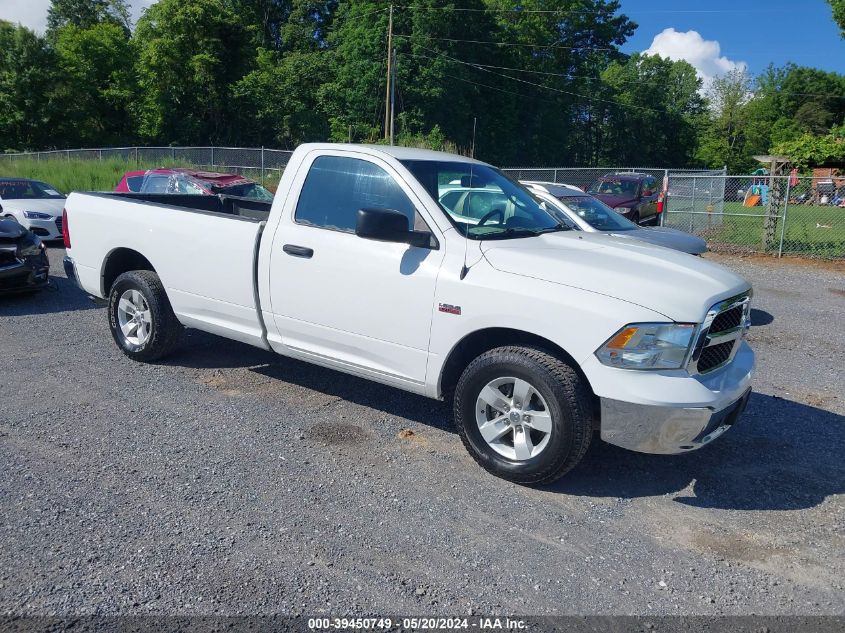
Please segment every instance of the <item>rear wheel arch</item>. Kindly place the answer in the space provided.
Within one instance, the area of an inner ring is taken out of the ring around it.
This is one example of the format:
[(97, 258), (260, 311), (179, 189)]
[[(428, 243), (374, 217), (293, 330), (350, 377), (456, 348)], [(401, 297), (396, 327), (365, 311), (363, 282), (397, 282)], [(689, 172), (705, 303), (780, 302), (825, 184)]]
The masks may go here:
[(134, 270), (145, 270), (157, 272), (153, 265), (147, 258), (137, 251), (133, 249), (124, 247), (120, 247), (114, 249), (108, 253), (103, 262), (101, 273), (101, 296), (107, 298), (114, 282), (121, 274)]

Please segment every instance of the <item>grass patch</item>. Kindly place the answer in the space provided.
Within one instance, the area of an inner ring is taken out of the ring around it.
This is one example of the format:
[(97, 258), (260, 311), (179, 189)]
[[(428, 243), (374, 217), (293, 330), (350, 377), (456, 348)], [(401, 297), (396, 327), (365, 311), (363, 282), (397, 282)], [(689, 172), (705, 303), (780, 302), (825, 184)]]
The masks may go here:
[[(782, 228), (782, 221), (779, 217), (776, 223), (773, 242), (764, 245), (764, 226), (766, 209), (762, 206), (747, 208), (740, 202), (724, 202), (724, 213), (729, 215), (708, 214), (706, 203), (696, 204), (696, 213), (690, 213), (690, 207), (672, 210), (670, 206), (665, 225), (698, 234), (705, 238), (714, 246), (724, 246), (729, 250), (733, 247), (740, 251), (767, 252), (777, 252)], [(810, 205), (788, 205), (784, 235), (783, 252), (824, 257), (845, 257), (845, 208)]]
[[(155, 161), (141, 161), (117, 159), (69, 159), (56, 158), (44, 160), (21, 159), (15, 160), (3, 159), (0, 154), (0, 177), (20, 177), (41, 180), (66, 193), (74, 191), (112, 191), (126, 171), (164, 167), (178, 167), (200, 169), (209, 169), (205, 166), (199, 166), (183, 161), (176, 161), (167, 159)], [(281, 173), (268, 170), (265, 174), (265, 185), (274, 192)], [(238, 170), (245, 176), (261, 182), (261, 170)], [(218, 166), (213, 171), (230, 172), (226, 167)]]

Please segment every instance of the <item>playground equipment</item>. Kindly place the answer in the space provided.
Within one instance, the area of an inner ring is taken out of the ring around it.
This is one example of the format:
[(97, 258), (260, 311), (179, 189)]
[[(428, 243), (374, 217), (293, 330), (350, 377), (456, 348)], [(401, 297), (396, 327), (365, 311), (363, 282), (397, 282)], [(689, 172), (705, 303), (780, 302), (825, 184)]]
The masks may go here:
[(743, 202), (743, 207), (752, 207), (760, 205), (767, 206), (769, 202), (769, 186), (767, 180), (769, 176), (769, 171), (764, 168), (759, 168), (751, 173), (756, 178), (752, 178), (752, 184), (746, 192)]

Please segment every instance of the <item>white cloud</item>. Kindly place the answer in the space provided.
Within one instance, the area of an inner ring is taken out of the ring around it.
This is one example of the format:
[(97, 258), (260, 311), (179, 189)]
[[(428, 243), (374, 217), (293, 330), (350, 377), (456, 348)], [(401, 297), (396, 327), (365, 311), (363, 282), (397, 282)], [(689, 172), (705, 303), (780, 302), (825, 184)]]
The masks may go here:
[[(50, 0), (0, 0), (0, 18), (14, 23), (19, 23), (42, 34), (46, 30), (47, 12), (50, 5)], [(130, 10), (133, 23), (140, 17), (143, 10), (153, 4), (157, 0), (136, 0), (130, 3)]]
[(667, 28), (655, 36), (649, 48), (642, 53), (652, 55), (656, 54), (676, 61), (683, 60), (691, 64), (696, 70), (699, 77), (703, 82), (705, 90), (714, 77), (720, 76), (735, 69), (747, 69), (747, 64), (742, 61), (735, 61), (721, 55), (720, 42), (713, 40), (706, 40), (696, 31), (692, 30), (684, 32), (677, 31), (673, 28)]

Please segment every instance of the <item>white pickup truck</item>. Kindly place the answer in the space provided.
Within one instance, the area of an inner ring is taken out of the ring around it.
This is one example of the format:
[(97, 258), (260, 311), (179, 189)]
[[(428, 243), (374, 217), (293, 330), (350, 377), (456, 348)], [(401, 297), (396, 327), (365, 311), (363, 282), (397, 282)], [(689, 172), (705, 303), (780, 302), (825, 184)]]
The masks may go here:
[[(652, 453), (678, 453), (697, 449), (720, 435), (738, 419), (748, 398), (755, 357), (744, 339), (750, 320), (750, 284), (727, 269), (692, 256), (642, 243), (622, 245), (602, 235), (571, 231), (545, 212), (527, 190), (485, 163), (450, 154), (386, 146), (307, 144), (294, 151), (272, 204), (210, 196), (159, 196), (139, 194), (73, 193), (67, 201), (64, 217), (67, 274), (88, 294), (108, 300), (109, 326), (117, 344), (128, 357), (147, 362), (171, 353), (184, 325), (434, 398), (453, 398), (455, 423), (466, 449), (481, 466), (498, 476), (524, 484), (545, 484), (563, 475), (580, 461), (597, 430), (603, 440), (633, 450)], [(457, 187), (505, 193), (488, 209), (488, 194), (449, 209), (444, 194)]]

